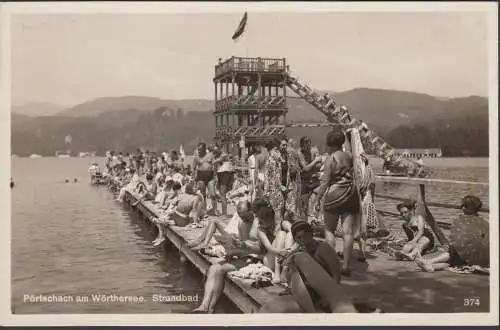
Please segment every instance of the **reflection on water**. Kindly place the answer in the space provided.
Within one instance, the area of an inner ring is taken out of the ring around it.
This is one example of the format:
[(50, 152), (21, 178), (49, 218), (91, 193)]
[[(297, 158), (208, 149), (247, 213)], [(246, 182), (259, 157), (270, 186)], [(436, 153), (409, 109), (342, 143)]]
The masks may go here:
[[(151, 298), (156, 294), (174, 295), (180, 292), (201, 298), (203, 287), (202, 279), (198, 272), (190, 266), (180, 264), (178, 251), (172, 247), (154, 248), (151, 243), (155, 236), (154, 230), (114, 200), (112, 195), (104, 188), (90, 186), (87, 174), (88, 166), (95, 160), (91, 158), (46, 158), (36, 159), (16, 158), (12, 160), (13, 177), (17, 184), (12, 190), (12, 313), (186, 313), (195, 307), (195, 303), (154, 303)], [(142, 296), (146, 301), (142, 303), (24, 303), (24, 295), (57, 295), (88, 296), (94, 293), (125, 296)], [(428, 200), (455, 203), (465, 194), (476, 194), (488, 206), (488, 188), (475, 186), (453, 186), (441, 184), (428, 185), (426, 192)], [(483, 158), (475, 167), (437, 166), (434, 176), (447, 179), (478, 181), (488, 181), (487, 163)], [(406, 197), (415, 196), (417, 188), (403, 185), (377, 185), (377, 192)], [(431, 208), (437, 220), (453, 219), (458, 211)], [(237, 312), (235, 307), (223, 299), (219, 312)], [(396, 202), (377, 201), (377, 207), (394, 211)], [(455, 160), (449, 165), (460, 163)]]
[[(145, 222), (130, 213), (103, 187), (90, 187), (86, 171), (92, 159), (14, 159), (12, 167), (16, 185), (12, 192), (12, 313), (186, 313), (196, 307), (196, 303), (157, 303), (152, 301), (153, 294), (173, 295), (180, 294), (202, 297), (203, 283), (198, 271), (189, 265), (180, 265), (178, 251), (172, 247), (154, 248), (151, 243), (156, 234)], [(24, 295), (41, 295), (51, 295), (90, 296), (96, 294), (127, 296), (143, 296), (146, 301), (142, 303), (24, 303)], [(235, 308), (226, 301), (221, 304), (223, 312), (235, 312)], [(78, 182), (74, 183), (72, 178), (77, 178)], [(67, 177), (71, 182), (64, 183)]]

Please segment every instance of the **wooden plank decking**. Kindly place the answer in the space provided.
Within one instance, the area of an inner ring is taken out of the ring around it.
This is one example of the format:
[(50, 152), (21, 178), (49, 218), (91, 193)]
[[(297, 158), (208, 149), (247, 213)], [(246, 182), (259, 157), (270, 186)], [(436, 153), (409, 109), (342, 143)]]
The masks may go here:
[[(433, 273), (424, 273), (415, 271), (415, 265), (411, 262), (403, 262), (392, 260), (388, 255), (377, 253), (370, 256), (367, 264), (353, 261), (353, 273), (351, 277), (341, 280), (355, 301), (362, 301), (384, 309), (387, 313), (447, 313), (488, 312), (490, 300), (489, 289), (489, 276), (481, 275), (463, 275), (445, 271)], [(244, 313), (256, 313), (262, 305), (278, 297), (279, 292), (283, 291), (283, 287), (278, 285), (259, 289), (251, 288), (251, 280), (244, 280), (226, 276), (224, 294)], [(166, 237), (202, 274), (206, 274), (210, 265), (221, 260), (217, 258), (212, 258), (192, 250), (184, 245), (202, 233), (202, 227), (197, 229), (164, 225)], [(139, 202), (134, 208), (135, 212), (141, 212), (146, 220), (150, 222), (152, 217), (160, 217), (154, 205), (149, 202)], [(480, 306), (465, 306), (464, 299), (476, 298), (480, 299)], [(131, 193), (127, 192), (124, 201), (131, 206), (138, 200)], [(341, 240), (337, 241), (337, 250), (341, 250)]]

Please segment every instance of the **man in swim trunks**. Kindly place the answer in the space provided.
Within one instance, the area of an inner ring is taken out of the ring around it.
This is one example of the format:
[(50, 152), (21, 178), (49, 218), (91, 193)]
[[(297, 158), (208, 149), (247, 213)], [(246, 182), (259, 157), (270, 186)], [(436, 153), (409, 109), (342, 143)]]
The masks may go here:
[[(217, 302), (224, 289), (224, 280), (225, 274), (231, 271), (237, 270), (245, 266), (245, 259), (239, 259), (238, 261), (226, 260), (211, 265), (207, 273), (207, 279), (205, 283), (204, 296), (199, 307), (193, 311), (197, 313), (213, 313)], [(257, 222), (252, 213), (250, 204), (247, 202), (238, 203), (238, 213), (242, 219), (238, 228), (238, 234), (233, 237), (235, 245), (238, 245), (245, 249), (248, 249), (250, 254), (253, 250), (258, 251), (258, 245), (253, 241), (255, 240), (252, 236), (252, 229), (255, 229)]]
[(302, 172), (301, 173), (301, 192), (300, 209), (301, 213), (300, 215), (302, 219), (306, 220), (308, 219), (310, 198), (313, 192), (320, 184), (319, 173), (322, 163), (321, 155), (313, 153), (311, 139), (309, 136), (304, 136), (300, 138), (299, 160)]
[[(194, 156), (193, 163), (193, 168), (195, 175), (195, 180), (204, 200), (206, 201), (207, 195), (207, 189), (209, 184), (214, 178), (214, 170), (213, 165), (214, 155), (208, 151), (205, 143), (201, 142), (198, 147), (197, 151)], [(212, 205), (213, 208), (216, 208), (216, 205)]]

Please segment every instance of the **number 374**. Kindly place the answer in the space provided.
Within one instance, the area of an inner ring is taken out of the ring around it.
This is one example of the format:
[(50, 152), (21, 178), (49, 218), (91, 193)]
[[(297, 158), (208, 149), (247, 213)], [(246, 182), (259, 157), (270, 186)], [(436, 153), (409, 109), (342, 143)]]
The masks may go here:
[(480, 305), (480, 300), (479, 298), (471, 297), (469, 298), (464, 298), (463, 302), (464, 306), (473, 307), (479, 307)]

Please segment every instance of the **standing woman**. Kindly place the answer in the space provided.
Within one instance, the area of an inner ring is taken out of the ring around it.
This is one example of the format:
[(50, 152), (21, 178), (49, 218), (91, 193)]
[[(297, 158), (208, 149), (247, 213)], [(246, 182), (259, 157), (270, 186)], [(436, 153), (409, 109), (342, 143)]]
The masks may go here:
[(293, 139), (289, 139), (287, 152), (288, 154), (288, 182), (286, 198), (285, 205), (285, 211), (291, 212), (295, 215), (300, 215), (300, 199), (299, 201), (301, 195), (300, 191), (301, 185), (301, 169), (297, 142)]
[(264, 187), (263, 191), (264, 197), (269, 203), (273, 210), (275, 215), (275, 228), (277, 232), (280, 228), (283, 217), (284, 203), (285, 203), (284, 194), (286, 190), (286, 186), (283, 185), (283, 179), (287, 179), (282, 177), (283, 169), (283, 158), (280, 149), (280, 138), (275, 137), (268, 143), (267, 148), (269, 152), (269, 157), (265, 165), (264, 172)]
[(324, 172), (322, 176), (316, 199), (316, 208), (319, 208), (322, 197), (326, 192), (323, 207), (325, 226), (325, 237), (328, 243), (335, 249), (335, 238), (334, 234), (340, 217), (343, 227), (343, 252), (344, 258), (342, 268), (342, 274), (346, 276), (350, 275), (349, 263), (353, 248), (354, 240), (353, 232), (360, 216), (360, 208), (358, 195), (354, 180), (354, 171), (353, 160), (351, 154), (342, 150), (342, 147), (346, 140), (346, 137), (340, 128), (335, 128), (327, 134), (326, 141), (327, 146), (330, 150), (330, 154), (327, 158), (324, 165)]

